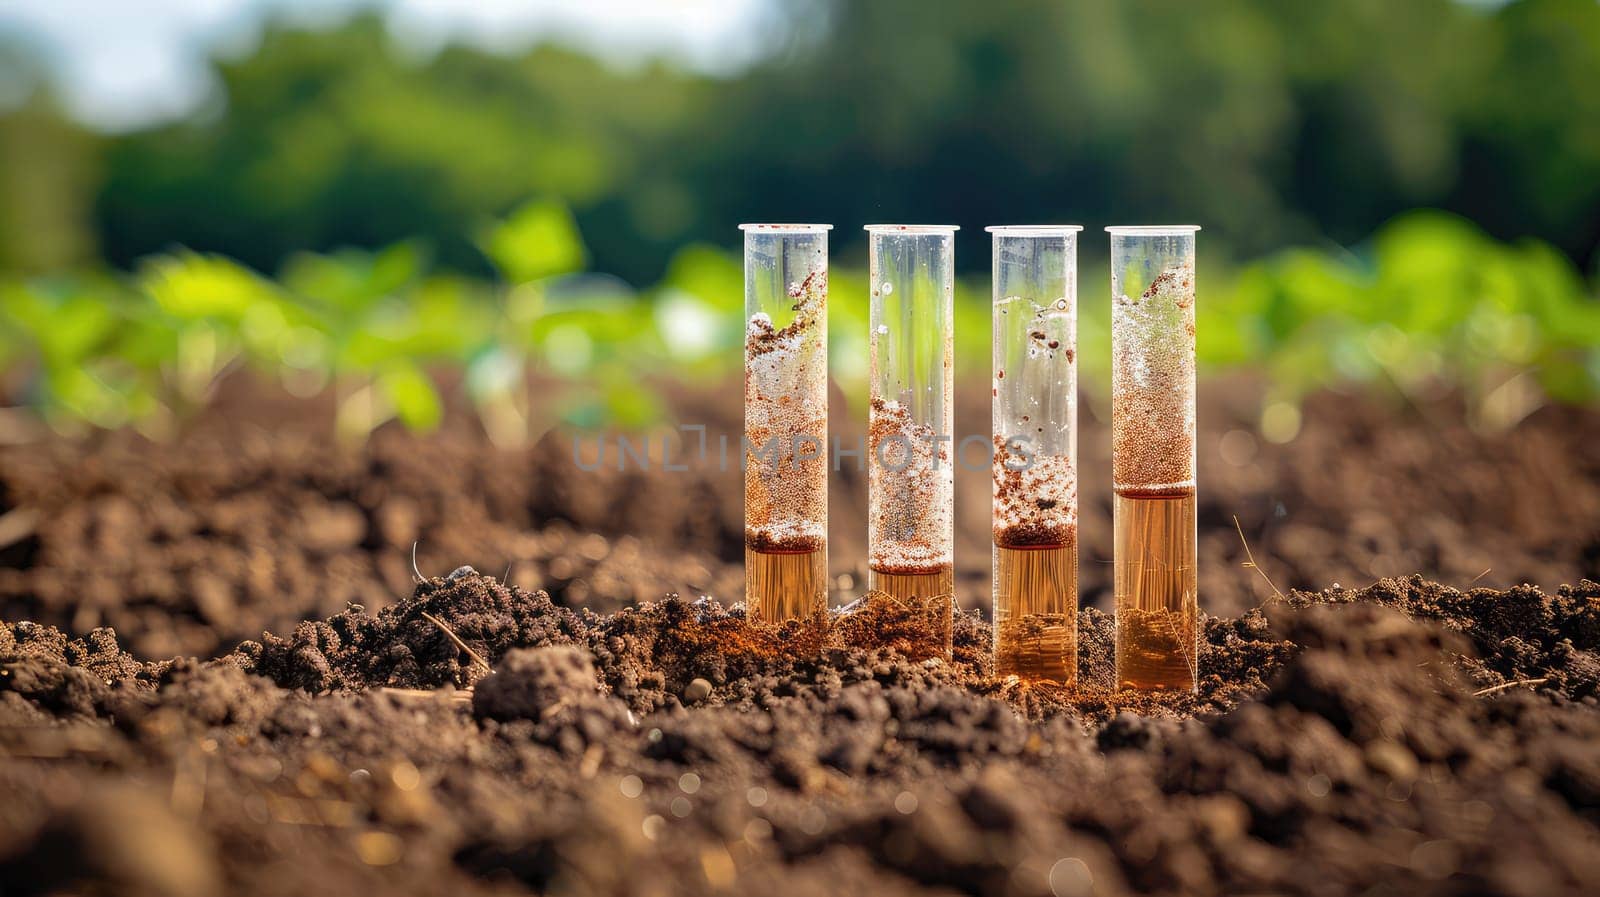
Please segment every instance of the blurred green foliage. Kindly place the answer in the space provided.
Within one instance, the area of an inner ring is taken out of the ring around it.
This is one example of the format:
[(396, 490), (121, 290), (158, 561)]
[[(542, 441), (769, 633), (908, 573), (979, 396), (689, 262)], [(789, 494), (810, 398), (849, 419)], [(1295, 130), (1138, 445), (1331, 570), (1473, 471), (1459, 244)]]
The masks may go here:
[[(205, 404), (222, 374), (246, 366), (302, 395), (334, 389), (337, 433), (353, 442), (391, 418), (420, 431), (439, 425), (446, 402), (439, 375), (464, 370), (459, 387), (496, 443), (523, 445), (552, 425), (638, 427), (661, 420), (663, 378), (713, 381), (737, 374), (743, 341), (742, 268), (738, 254), (704, 245), (687, 246), (672, 259), (661, 282), (644, 291), (580, 269), (587, 250), (570, 216), (556, 203), (540, 199), (479, 230), (479, 241), (501, 277), (477, 280), (430, 266), (427, 253), (412, 240), (371, 252), (297, 253), (269, 280), (224, 257), (185, 251), (149, 258), (135, 273), (11, 278), (0, 283), (0, 368), (11, 371), (19, 393), (57, 427), (134, 425), (163, 436)], [(1507, 427), (1548, 398), (1581, 403), (1600, 397), (1600, 306), (1569, 259), (1541, 241), (1502, 244), (1456, 216), (1430, 212), (1397, 218), (1355, 253), (1289, 249), (1231, 273), (1201, 263), (1198, 359), (1210, 373), (1265, 366), (1274, 408), (1287, 409), (1312, 389), (1352, 383), (1375, 384), (1412, 400), (1459, 388), (1484, 426)], [(859, 404), (866, 386), (867, 288), (863, 271), (835, 265), (829, 280), (832, 371), (848, 400)], [(988, 376), (989, 293), (985, 279), (967, 278), (956, 289), (957, 377)], [(1080, 345), (1110, 345), (1106, 270), (1090, 261), (1080, 274)], [(1103, 395), (1108, 353), (1084, 351), (1084, 388)]]
[[(58, 427), (131, 425), (166, 434), (204, 405), (225, 373), (248, 367), (301, 395), (331, 391), (339, 434), (353, 441), (389, 419), (423, 430), (438, 425), (457, 388), (498, 443), (525, 443), (553, 423), (640, 425), (663, 413), (652, 376), (717, 379), (736, 368), (743, 331), (736, 221), (781, 219), (836, 221), (830, 331), (836, 377), (849, 400), (865, 388), (866, 295), (860, 222), (931, 219), (965, 226), (1037, 220), (1202, 222), (1200, 357), (1209, 370), (1266, 369), (1272, 430), (1290, 435), (1297, 397), (1324, 384), (1375, 383), (1408, 400), (1458, 388), (1485, 426), (1507, 426), (1546, 398), (1589, 402), (1600, 388), (1596, 284), (1600, 247), (1600, 7), (1596, 0), (1516, 0), (1506, 3), (1256, 0), (961, 4), (777, 2), (759, 35), (770, 51), (750, 68), (720, 78), (654, 62), (623, 69), (551, 44), (505, 55), (455, 45), (421, 58), (396, 45), (376, 12), (314, 31), (269, 23), (254, 49), (215, 61), (216, 101), (189, 120), (123, 135), (92, 134), (62, 118), (31, 54), (0, 34), (0, 77), (28, 98), (0, 112), (0, 400), (30, 402)], [(958, 366), (965, 377), (988, 369), (987, 254), (970, 235), (959, 241)], [(1082, 252), (1081, 344), (1109, 345), (1104, 252), (1088, 231)], [(1084, 352), (1085, 386), (1106, 382), (1105, 352)]]
[(1287, 250), (1241, 270), (1217, 300), (1200, 305), (1203, 360), (1216, 367), (1260, 366), (1277, 398), (1291, 400), (1320, 387), (1356, 382), (1391, 387), (1404, 398), (1421, 399), (1459, 390), (1479, 425), (1496, 430), (1512, 425), (1548, 398), (1574, 403), (1593, 401), (1600, 392), (1600, 303), (1569, 259), (1541, 241), (1497, 242), (1463, 219), (1435, 212), (1419, 212), (1400, 217), (1379, 232), (1361, 254)]

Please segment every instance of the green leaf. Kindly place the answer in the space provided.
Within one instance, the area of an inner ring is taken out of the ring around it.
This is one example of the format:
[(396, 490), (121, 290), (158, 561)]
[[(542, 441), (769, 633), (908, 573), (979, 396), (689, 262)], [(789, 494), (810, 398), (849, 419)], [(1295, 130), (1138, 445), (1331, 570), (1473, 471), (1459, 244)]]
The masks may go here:
[(401, 241), (375, 252), (347, 248), (331, 254), (303, 252), (292, 255), (282, 268), (280, 277), (286, 288), (297, 296), (337, 313), (345, 322), (383, 300), (400, 294), (422, 274), (425, 253), (416, 241)]
[(739, 256), (715, 247), (694, 243), (679, 250), (669, 263), (660, 286), (691, 295), (708, 307), (718, 312), (733, 315), (735, 320), (740, 322), (736, 332), (743, 333), (741, 312), (744, 300), (742, 263)]
[(182, 319), (211, 318), (232, 321), (240, 320), (257, 302), (271, 302), (276, 296), (271, 284), (241, 265), (220, 256), (184, 252), (177, 255), (156, 258), (145, 265), (139, 276), (140, 287), (167, 313)]
[(0, 324), (6, 331), (20, 335), (18, 353), (30, 346), (44, 364), (59, 366), (79, 364), (105, 348), (115, 335), (122, 319), (120, 305), (112, 301), (114, 297), (98, 294), (71, 278), (48, 282), (8, 284), (0, 288)]
[(535, 200), (523, 205), (504, 221), (480, 229), (477, 240), (479, 246), (508, 282), (524, 283), (582, 270), (586, 264), (586, 251), (575, 222), (568, 208), (557, 201)]
[(397, 418), (409, 429), (416, 431), (429, 431), (435, 429), (442, 420), (443, 408), (439, 395), (431, 380), (418, 368), (410, 363), (400, 362), (384, 367), (377, 379), (377, 386), (392, 407)]

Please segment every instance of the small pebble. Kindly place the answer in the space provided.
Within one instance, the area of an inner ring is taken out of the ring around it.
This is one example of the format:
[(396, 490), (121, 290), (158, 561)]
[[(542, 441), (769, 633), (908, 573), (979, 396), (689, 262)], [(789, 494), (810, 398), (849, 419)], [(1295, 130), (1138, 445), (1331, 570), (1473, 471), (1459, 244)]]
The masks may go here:
[(404, 842), (394, 834), (385, 832), (371, 831), (358, 835), (355, 842), (358, 855), (364, 863), (373, 866), (387, 866), (398, 862), (404, 854), (405, 848)]
[(682, 694), (683, 700), (687, 703), (698, 703), (706, 699), (712, 691), (712, 684), (704, 678), (696, 678), (687, 685)]

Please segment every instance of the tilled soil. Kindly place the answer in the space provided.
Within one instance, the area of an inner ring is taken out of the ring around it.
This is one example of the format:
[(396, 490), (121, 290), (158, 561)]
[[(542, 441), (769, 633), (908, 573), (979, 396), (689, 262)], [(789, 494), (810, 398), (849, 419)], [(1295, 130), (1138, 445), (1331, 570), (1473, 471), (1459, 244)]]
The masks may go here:
[(105, 628), (76, 640), (37, 622), (0, 625), (0, 883), (8, 894), (749, 894), (1592, 894), (1600, 881), (1600, 585), (1460, 592), (1413, 576), (1354, 591), (1295, 592), (1234, 618), (1206, 618), (1197, 696), (1141, 697), (1109, 693), (1111, 621), (1093, 608), (1081, 612), (1081, 691), (1066, 692), (994, 680), (987, 665), (988, 627), (973, 613), (958, 616), (951, 663), (927, 656), (917, 624), (872, 599), (836, 618), (828, 635), (802, 626), (755, 628), (714, 600), (666, 600), (606, 615), (559, 606), (548, 595), (460, 569), (376, 614), (355, 608), (249, 641), (212, 661), (140, 662)]
[[(302, 619), (327, 617), (353, 604), (381, 608), (410, 592), (414, 569), (436, 573), (467, 561), (529, 587), (544, 587), (564, 603), (613, 607), (679, 592), (742, 593), (742, 555), (720, 544), (722, 506), (738, 502), (738, 482), (727, 496), (705, 479), (677, 481), (635, 472), (578, 477), (568, 449), (558, 454), (554, 438), (541, 450), (517, 453), (493, 451), (471, 422), (454, 421), (445, 431), (424, 439), (387, 427), (358, 449), (335, 446), (314, 422), (269, 431), (247, 421), (243, 407), (226, 407), (172, 444), (156, 444), (126, 432), (0, 448), (0, 619), (28, 619), (78, 634), (109, 625), (141, 656), (214, 655), (267, 629), (287, 629)], [(635, 518), (644, 539), (623, 526), (625, 504), (646, 510)]]
[[(80, 636), (108, 625), (141, 657), (213, 656), (267, 629), (286, 631), (302, 620), (330, 617), (352, 603), (379, 610), (409, 592), (415, 568), (430, 576), (466, 562), (528, 588), (544, 588), (559, 605), (609, 610), (673, 591), (734, 602), (742, 596), (741, 471), (689, 461), (690, 471), (582, 471), (573, 462), (570, 434), (553, 433), (527, 452), (494, 451), (471, 419), (452, 411), (443, 432), (421, 439), (387, 427), (359, 450), (332, 446), (328, 400), (292, 401), (234, 379), (216, 404), (172, 444), (154, 444), (123, 432), (81, 441), (54, 438), (0, 447), (0, 619), (31, 620)], [(1306, 404), (1301, 433), (1288, 445), (1267, 444), (1255, 431), (1259, 389), (1247, 381), (1212, 380), (1200, 391), (1200, 588), (1204, 608), (1235, 615), (1272, 594), (1247, 560), (1235, 515), (1255, 557), (1280, 589), (1362, 584), (1412, 571), (1461, 587), (1572, 582), (1600, 571), (1600, 410), (1548, 407), (1503, 434), (1478, 433), (1451, 401), (1404, 409), (1377, 399), (1324, 394)], [(1111, 527), (1109, 433), (1086, 395), (1081, 434), (1081, 585), (1085, 605), (1109, 606)], [(865, 476), (847, 461), (831, 479), (829, 545), (837, 605), (856, 598), (865, 576)], [(989, 602), (990, 481), (987, 472), (957, 469), (958, 593), (968, 608)], [(738, 386), (677, 395), (677, 419), (738, 436)], [(957, 425), (962, 432), (988, 433), (988, 389), (958, 391)], [(865, 421), (836, 395), (829, 428), (849, 446)]]

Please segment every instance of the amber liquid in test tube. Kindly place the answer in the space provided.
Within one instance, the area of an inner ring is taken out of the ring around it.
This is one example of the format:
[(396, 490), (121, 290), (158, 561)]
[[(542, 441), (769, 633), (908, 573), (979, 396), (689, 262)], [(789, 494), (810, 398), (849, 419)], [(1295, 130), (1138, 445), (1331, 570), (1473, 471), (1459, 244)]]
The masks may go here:
[(1116, 682), (1121, 689), (1194, 691), (1198, 677), (1198, 612), (1196, 558), (1195, 237), (1198, 227), (1108, 227), (1111, 237), (1113, 405), (1114, 570)]
[(1078, 544), (1078, 503), (1076, 399), (1077, 226), (988, 227), (993, 239), (993, 583), (994, 649), (997, 675), (1073, 685), (1077, 674)]
[(827, 365), (828, 225), (749, 224), (741, 226), (745, 237), (744, 278), (746, 324), (744, 464), (745, 480), (746, 609), (752, 619), (772, 624), (795, 619), (824, 619), (827, 607)]
[(955, 452), (952, 404), (953, 370), (953, 270), (955, 226), (874, 225), (866, 227), (870, 235), (869, 272), (869, 331), (870, 394), (869, 423), (868, 588), (925, 613), (934, 638), (942, 640), (942, 653), (949, 656), (954, 594), (954, 530), (953, 497)]

